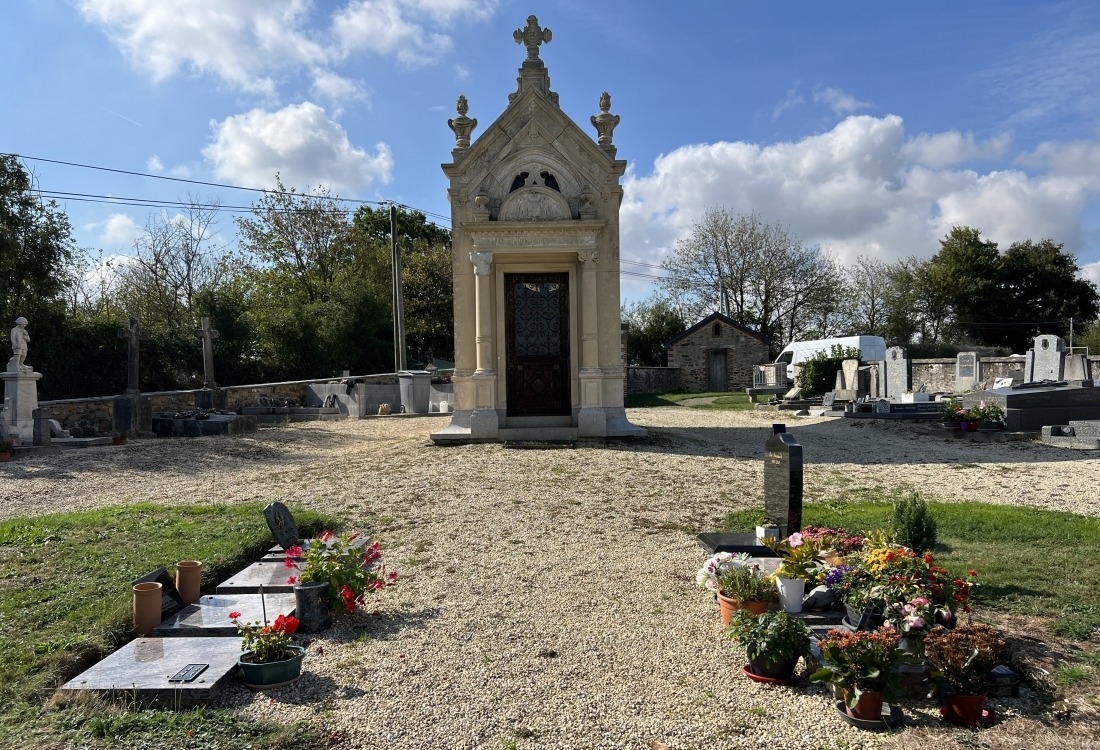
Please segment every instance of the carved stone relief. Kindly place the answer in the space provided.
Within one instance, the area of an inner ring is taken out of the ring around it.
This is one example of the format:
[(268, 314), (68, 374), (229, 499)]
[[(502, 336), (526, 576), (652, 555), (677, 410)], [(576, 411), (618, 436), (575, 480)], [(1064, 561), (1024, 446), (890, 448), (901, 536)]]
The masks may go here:
[(499, 216), (501, 221), (540, 221), (570, 219), (571, 213), (563, 197), (558, 193), (549, 189), (540, 187), (526, 187), (512, 194), (502, 205)]

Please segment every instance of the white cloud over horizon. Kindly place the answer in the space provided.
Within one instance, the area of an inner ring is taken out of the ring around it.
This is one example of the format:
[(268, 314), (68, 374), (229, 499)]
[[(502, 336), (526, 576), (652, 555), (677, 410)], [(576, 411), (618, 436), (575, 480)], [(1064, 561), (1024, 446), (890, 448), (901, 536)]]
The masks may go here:
[[(683, 146), (657, 158), (649, 175), (642, 175), (633, 163), (624, 181), (625, 195), (621, 211), (623, 258), (658, 264), (709, 206), (723, 206), (737, 213), (757, 212), (766, 220), (786, 223), (806, 244), (819, 244), (847, 265), (862, 255), (890, 262), (907, 256), (928, 257), (939, 249), (938, 241), (956, 224), (979, 227), (985, 236), (1005, 246), (1017, 240), (1051, 238), (1075, 254), (1084, 248), (1081, 219), (1086, 203), (1100, 193), (1100, 135), (1093, 142), (1049, 143), (1018, 159), (1040, 168), (1028, 172), (1021, 169), (996, 169), (983, 173), (955, 166), (976, 159), (1008, 156), (1012, 137), (1003, 134), (982, 142), (954, 131), (907, 136), (900, 116), (852, 115), (829, 130), (797, 141), (763, 145), (741, 142), (723, 142)], [(1100, 262), (1081, 261), (1086, 277), (1100, 276)]]
[(319, 185), (329, 186), (334, 192), (363, 190), (377, 184), (390, 183), (394, 163), (390, 148), (384, 143), (377, 143), (373, 154), (353, 145), (343, 127), (329, 117), (323, 108), (308, 102), (272, 111), (258, 108), (211, 124), (212, 140), (202, 151), (218, 179), (249, 187), (271, 188), (276, 171), (280, 173), (284, 184), (303, 190)]
[(871, 107), (871, 103), (858, 100), (854, 96), (836, 88), (828, 87), (822, 90), (815, 92), (814, 97), (815, 102), (824, 103), (836, 114), (847, 114)]
[(84, 231), (96, 235), (100, 243), (106, 246), (119, 247), (123, 246), (127, 248), (132, 246), (142, 229), (130, 215), (119, 213), (111, 213), (103, 221), (88, 223), (82, 227)]

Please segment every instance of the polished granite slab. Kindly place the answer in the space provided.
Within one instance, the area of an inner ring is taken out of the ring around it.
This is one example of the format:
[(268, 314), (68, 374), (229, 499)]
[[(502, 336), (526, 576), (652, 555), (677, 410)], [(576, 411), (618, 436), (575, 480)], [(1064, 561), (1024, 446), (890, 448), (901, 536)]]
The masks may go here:
[(288, 577), (297, 575), (297, 571), (288, 569), (284, 566), (283, 562), (264, 562), (260, 561), (251, 565), (217, 586), (216, 594), (259, 594), (262, 585), (264, 593), (293, 593), (293, 585), (286, 582)]
[(272, 622), (280, 614), (289, 615), (293, 613), (296, 605), (294, 594), (269, 593), (266, 586), (264, 595), (256, 594), (218, 594), (201, 597), (198, 602), (187, 606), (182, 610), (153, 629), (154, 636), (167, 637), (237, 636), (237, 628), (229, 618), (231, 612), (240, 612), (242, 621), (252, 623), (262, 623), (266, 612), (267, 622)]
[[(241, 637), (181, 637), (177, 638), (139, 638), (127, 644), (61, 687), (61, 691), (76, 694), (88, 691), (142, 705), (171, 707), (204, 703), (214, 696), (237, 671), (237, 660), (241, 652)], [(191, 664), (206, 664), (205, 668), (192, 682), (170, 682), (169, 678)]]

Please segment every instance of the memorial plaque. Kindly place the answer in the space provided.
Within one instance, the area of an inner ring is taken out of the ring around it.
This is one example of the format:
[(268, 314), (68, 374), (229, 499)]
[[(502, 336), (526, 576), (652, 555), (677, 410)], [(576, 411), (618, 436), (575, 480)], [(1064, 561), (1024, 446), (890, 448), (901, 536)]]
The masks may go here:
[(1037, 381), (1059, 381), (1063, 379), (1066, 353), (1065, 341), (1056, 335), (1041, 335), (1034, 338), (1034, 366), (1033, 379)]
[(803, 470), (802, 447), (790, 433), (779, 432), (767, 440), (765, 446), (764, 481), (764, 495), (765, 517), (780, 527), (781, 538), (801, 529), (803, 492)]
[(284, 550), (300, 541), (299, 532), (292, 514), (286, 506), (280, 502), (275, 502), (266, 506), (263, 511), (264, 516), (275, 540)]

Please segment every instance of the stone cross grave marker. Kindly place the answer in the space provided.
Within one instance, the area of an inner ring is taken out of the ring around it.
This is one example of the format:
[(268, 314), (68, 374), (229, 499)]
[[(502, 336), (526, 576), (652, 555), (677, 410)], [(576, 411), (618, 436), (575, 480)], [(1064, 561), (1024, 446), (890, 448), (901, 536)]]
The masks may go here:
[(792, 435), (784, 431), (782, 425), (777, 425), (772, 427), (779, 430), (766, 441), (764, 468), (764, 496), (765, 514), (768, 520), (779, 525), (782, 538), (801, 529), (803, 493), (803, 462), (802, 447)]
[(292, 515), (288, 508), (280, 502), (275, 502), (266, 506), (263, 511), (266, 520), (275, 540), (284, 550), (296, 544), (300, 541), (299, 531)]
[(117, 329), (118, 338), (125, 338), (127, 342), (127, 383), (126, 394), (137, 394), (139, 390), (139, 372), (138, 367), (139, 359), (140, 325), (137, 317), (130, 317), (129, 326), (125, 328), (121, 327)]
[(886, 396), (895, 399), (908, 392), (911, 386), (911, 363), (907, 356), (907, 350), (902, 347), (889, 347), (886, 353), (885, 368)]
[(956, 376), (955, 391), (966, 391), (972, 389), (977, 378), (977, 352), (961, 352), (957, 355), (956, 370)]
[(204, 388), (212, 389), (216, 387), (214, 372), (213, 349), (213, 340), (220, 336), (219, 331), (210, 327), (210, 318), (204, 315), (201, 319), (201, 327), (194, 330), (194, 335), (201, 340), (204, 369)]
[(1063, 381), (1066, 350), (1065, 340), (1055, 335), (1041, 335), (1034, 338), (1034, 352), (1033, 381), (1049, 380), (1056, 381)]

